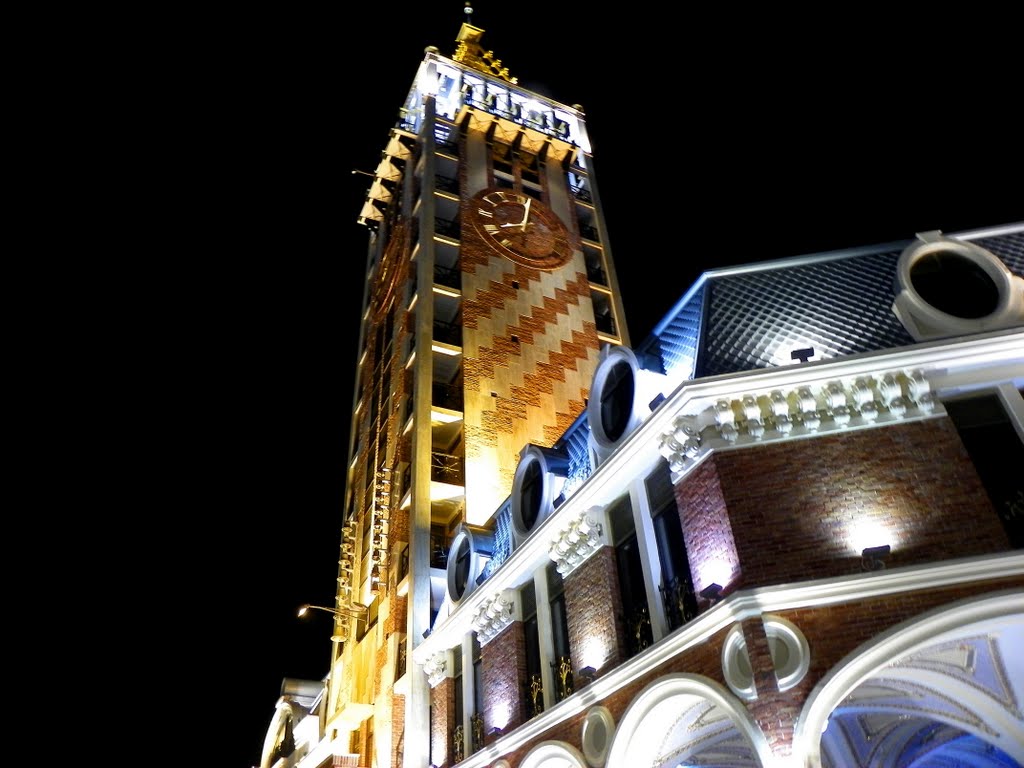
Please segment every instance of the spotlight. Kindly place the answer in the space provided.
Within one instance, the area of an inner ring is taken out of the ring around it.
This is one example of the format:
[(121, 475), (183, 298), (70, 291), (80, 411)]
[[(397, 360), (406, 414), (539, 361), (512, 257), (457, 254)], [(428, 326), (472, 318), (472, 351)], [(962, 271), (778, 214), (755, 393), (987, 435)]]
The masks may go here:
[(578, 672), (582, 685), (587, 685), (593, 682), (596, 677), (597, 671), (594, 667), (590, 666), (582, 667)]
[(700, 596), (706, 599), (713, 607), (721, 598), (721, 594), (723, 587), (717, 583), (713, 582), (702, 590), (699, 592)]
[(883, 546), (869, 547), (862, 550), (862, 559), (861, 566), (863, 571), (875, 571), (885, 569), (885, 564), (884, 559), (890, 552), (890, 545), (881, 545)]

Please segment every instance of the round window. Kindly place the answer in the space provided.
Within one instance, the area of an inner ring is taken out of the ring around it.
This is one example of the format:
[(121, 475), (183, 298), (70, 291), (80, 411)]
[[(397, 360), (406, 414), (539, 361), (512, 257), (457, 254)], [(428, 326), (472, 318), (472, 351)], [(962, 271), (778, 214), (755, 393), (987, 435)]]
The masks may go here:
[(601, 425), (607, 438), (612, 441), (617, 441), (624, 433), (629, 425), (632, 412), (635, 387), (631, 365), (624, 361), (620, 361), (615, 363), (609, 371), (600, 395), (601, 415)]
[(988, 273), (974, 260), (967, 258), (961, 253), (943, 249), (930, 252), (917, 259), (910, 268), (910, 282), (921, 298), (937, 309), (955, 317), (973, 319), (985, 317), (993, 313), (998, 307), (1000, 296), (999, 288)]

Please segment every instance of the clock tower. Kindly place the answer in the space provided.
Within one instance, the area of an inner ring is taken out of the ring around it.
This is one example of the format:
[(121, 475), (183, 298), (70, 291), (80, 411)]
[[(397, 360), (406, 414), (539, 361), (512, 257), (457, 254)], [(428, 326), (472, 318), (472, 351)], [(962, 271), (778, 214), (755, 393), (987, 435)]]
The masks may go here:
[(336, 755), (348, 755), (355, 765), (426, 767), (441, 760), (432, 758), (431, 720), (450, 714), (431, 711), (428, 671), (412, 663), (412, 650), (430, 634), (436, 616), (450, 608), (452, 572), (462, 585), (476, 576), (470, 557), (489, 554), (488, 541), (513, 535), (497, 526), (497, 512), (507, 505), (520, 457), (527, 445), (548, 449), (585, 410), (602, 345), (629, 343), (582, 110), (521, 88), (500, 60), (481, 46), (482, 30), (466, 22), (458, 33), (452, 56), (427, 48), (357, 219), (368, 228), (369, 246), (342, 526), (333, 657), (327, 688), (325, 735)]

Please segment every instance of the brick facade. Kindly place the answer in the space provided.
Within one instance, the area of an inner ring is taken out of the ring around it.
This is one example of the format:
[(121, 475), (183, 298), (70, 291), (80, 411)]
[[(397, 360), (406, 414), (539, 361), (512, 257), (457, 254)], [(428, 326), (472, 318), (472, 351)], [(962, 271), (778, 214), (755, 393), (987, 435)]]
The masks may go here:
[(514, 621), (480, 649), (484, 692), (484, 734), (488, 734), (496, 726), (506, 732), (521, 725), (526, 720), (527, 708), (525, 682), (528, 678), (527, 669), (525, 633), (522, 622)]
[[(676, 487), (685, 540), (697, 588), (701, 563), (713, 558), (736, 560), (740, 567), (742, 587), (762, 586), (860, 572), (860, 555), (849, 545), (850, 526), (869, 518), (894, 537), (873, 545), (891, 544), (890, 567), (1010, 550), (1009, 540), (950, 419), (937, 419), (786, 442), (773, 443), (715, 454)], [(965, 525), (965, 510), (970, 510), (970, 525)]]
[[(574, 676), (583, 667), (589, 665), (602, 672), (616, 666), (628, 657), (625, 622), (617, 572), (615, 549), (607, 546), (600, 549), (565, 578), (564, 586), (569, 645), (572, 655)], [(595, 659), (583, 655), (594, 647), (604, 649), (604, 659)]]
[(452, 736), (456, 723), (454, 687), (455, 679), (446, 677), (431, 690), (431, 738), (430, 755), (431, 763), (439, 768), (450, 768), (453, 764), (453, 741)]

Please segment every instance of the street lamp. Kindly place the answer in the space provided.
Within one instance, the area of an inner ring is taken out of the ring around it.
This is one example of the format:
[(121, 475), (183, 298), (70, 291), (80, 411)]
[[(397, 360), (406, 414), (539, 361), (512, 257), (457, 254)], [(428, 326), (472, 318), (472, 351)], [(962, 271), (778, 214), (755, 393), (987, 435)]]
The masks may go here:
[(298, 611), (298, 616), (302, 618), (310, 609), (320, 610), (332, 614), (337, 618), (340, 616), (345, 616), (353, 618), (362, 618), (366, 613), (368, 609), (366, 605), (359, 603), (353, 603), (351, 608), (331, 608), (308, 604), (303, 604)]

